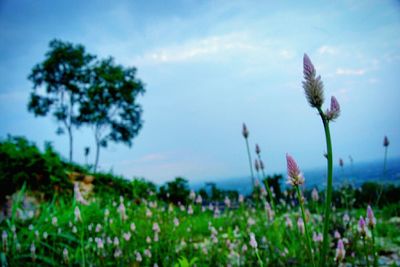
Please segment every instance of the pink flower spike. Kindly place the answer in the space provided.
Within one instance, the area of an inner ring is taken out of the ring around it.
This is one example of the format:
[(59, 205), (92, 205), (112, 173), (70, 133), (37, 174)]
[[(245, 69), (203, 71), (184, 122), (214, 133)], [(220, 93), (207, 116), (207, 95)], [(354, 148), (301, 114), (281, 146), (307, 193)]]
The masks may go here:
[(363, 217), (361, 215), (358, 223), (358, 230), (361, 235), (365, 236), (366, 234), (366, 223)]
[(305, 53), (303, 57), (303, 72), (305, 77), (309, 77), (315, 75), (315, 70), (314, 66), (311, 61), (307, 54)]
[(286, 154), (287, 165), (288, 179), (288, 183), (292, 185), (293, 186), (300, 185), (304, 184), (304, 179), (297, 164), (293, 158), (293, 157), (288, 154)]
[(389, 145), (390, 144), (387, 136), (385, 136), (384, 139), (383, 145), (384, 147), (388, 147)]
[(331, 105), (330, 110), (327, 110), (326, 115), (328, 120), (334, 120), (338, 118), (340, 114), (340, 106), (337, 100), (333, 95), (331, 98)]
[(370, 205), (368, 205), (367, 210), (367, 218), (366, 222), (369, 228), (373, 229), (376, 224), (376, 219), (374, 215), (373, 211)]
[(245, 123), (243, 123), (242, 135), (247, 139), (249, 135), (249, 132), (247, 128)]
[(339, 262), (344, 260), (346, 252), (344, 248), (344, 244), (342, 239), (339, 239), (338, 242), (336, 252), (336, 258), (335, 256), (336, 261), (340, 261)]

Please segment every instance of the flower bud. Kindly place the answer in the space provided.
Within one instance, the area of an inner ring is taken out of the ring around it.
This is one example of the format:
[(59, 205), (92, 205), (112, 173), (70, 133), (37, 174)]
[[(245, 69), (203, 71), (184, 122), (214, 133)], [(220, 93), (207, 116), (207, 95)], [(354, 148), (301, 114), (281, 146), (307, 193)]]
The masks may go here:
[(337, 100), (333, 95), (331, 98), (331, 105), (330, 109), (326, 111), (326, 116), (328, 120), (332, 120), (332, 121), (338, 118), (340, 114), (340, 106)]
[(302, 185), (304, 184), (304, 179), (297, 164), (293, 158), (288, 154), (286, 154), (287, 165), (288, 179), (287, 183), (293, 185), (291, 186)]
[(320, 76), (316, 77), (316, 72), (314, 67), (312, 63), (307, 54), (304, 54), (303, 61), (303, 69), (304, 79), (305, 79), (302, 83), (305, 91), (306, 97), (308, 101), (311, 106), (317, 108), (321, 108), (324, 101), (323, 84)]
[(384, 147), (388, 147), (389, 145), (390, 144), (387, 136), (385, 136), (384, 139), (383, 145)]
[(242, 132), (243, 137), (247, 139), (249, 135), (249, 132), (247, 128), (245, 123), (243, 123), (243, 127)]

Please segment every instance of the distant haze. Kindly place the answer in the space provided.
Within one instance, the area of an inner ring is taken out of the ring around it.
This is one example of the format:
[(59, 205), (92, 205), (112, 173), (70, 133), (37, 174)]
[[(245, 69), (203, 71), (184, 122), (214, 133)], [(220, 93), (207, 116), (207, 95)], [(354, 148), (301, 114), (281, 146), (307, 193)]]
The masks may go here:
[[(114, 56), (117, 63), (138, 67), (138, 76), (146, 85), (147, 92), (139, 99), (144, 111), (144, 126), (131, 149), (122, 145), (112, 145), (101, 151), (100, 169), (131, 177), (144, 177), (159, 184), (180, 175), (192, 181), (217, 180), (222, 177), (245, 177), (249, 172), (245, 145), (241, 132), (242, 123), (246, 122), (250, 132), (250, 143), (253, 150), (255, 143), (259, 143), (266, 167), (270, 173), (285, 171), (285, 153), (289, 152), (298, 162), (301, 169), (309, 169), (324, 166), (325, 140), (321, 121), (315, 110), (308, 106), (301, 87), (303, 52), (308, 53), (325, 84), (326, 108), (331, 95), (336, 96), (342, 108), (342, 115), (331, 125), (335, 165), (341, 157), (348, 164), (350, 155), (358, 162), (383, 159), (383, 139), (386, 134), (390, 141), (388, 157), (400, 157), (400, 115), (399, 111), (400, 89), (400, 5), (398, 1), (290, 1), (245, 1), (61, 1), (1, 0), (0, 8), (0, 138), (5, 138), (7, 134), (23, 135), (41, 146), (46, 139), (52, 142), (65, 158), (68, 153), (68, 137), (55, 135), (57, 125), (51, 117), (37, 118), (28, 112), (26, 107), (32, 84), (26, 79), (33, 65), (43, 60), (50, 40), (56, 38), (84, 45), (88, 51), (101, 57)], [(74, 160), (84, 164), (84, 146), (92, 146), (90, 161), (94, 160), (94, 138), (87, 128), (75, 132)]]

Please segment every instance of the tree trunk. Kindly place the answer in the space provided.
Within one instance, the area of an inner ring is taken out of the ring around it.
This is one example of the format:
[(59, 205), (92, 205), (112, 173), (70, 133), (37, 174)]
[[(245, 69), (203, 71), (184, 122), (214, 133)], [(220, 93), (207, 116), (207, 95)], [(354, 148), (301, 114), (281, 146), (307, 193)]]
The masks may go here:
[(69, 162), (72, 163), (73, 155), (73, 140), (72, 131), (71, 127), (66, 128), (68, 129), (69, 141)]
[(98, 140), (96, 140), (96, 155), (94, 168), (94, 172), (96, 172), (98, 165), (99, 160), (100, 146), (100, 141)]

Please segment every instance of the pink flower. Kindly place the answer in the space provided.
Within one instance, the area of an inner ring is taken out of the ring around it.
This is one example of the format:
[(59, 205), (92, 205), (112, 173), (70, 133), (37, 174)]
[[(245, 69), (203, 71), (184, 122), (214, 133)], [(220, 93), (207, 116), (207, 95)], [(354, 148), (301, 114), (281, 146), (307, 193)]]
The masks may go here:
[(287, 165), (288, 179), (287, 183), (293, 185), (291, 186), (303, 185), (304, 183), (304, 179), (297, 164), (293, 158), (288, 154), (286, 154)]
[(254, 233), (251, 232), (250, 235), (250, 241), (249, 243), (252, 248), (256, 249), (257, 247), (257, 241), (256, 241)]
[(369, 228), (373, 229), (375, 227), (376, 223), (376, 217), (375, 219), (373, 211), (370, 205), (368, 205), (367, 210), (367, 217), (366, 222)]
[(313, 200), (313, 201), (317, 202), (319, 200), (319, 196), (318, 191), (315, 187), (312, 191), (311, 195)]
[(321, 108), (324, 101), (323, 84), (320, 76), (316, 77), (316, 71), (310, 59), (307, 54), (304, 54), (303, 61), (303, 68), (304, 80), (302, 83), (305, 91), (306, 97), (308, 101), (311, 106), (317, 108)]
[(299, 228), (300, 233), (304, 234), (305, 232), (305, 226), (303, 221), (302, 218), (299, 218), (297, 222), (298, 230)]
[(243, 127), (242, 132), (243, 137), (247, 139), (249, 135), (249, 132), (247, 128), (245, 123), (243, 123)]
[(340, 114), (340, 106), (337, 100), (333, 95), (331, 98), (331, 105), (330, 110), (327, 110), (326, 112), (326, 116), (328, 120), (332, 120), (332, 121), (338, 118)]
[(323, 237), (321, 233), (318, 233), (314, 232), (313, 235), (313, 241), (317, 243), (321, 242), (323, 241)]
[(342, 239), (339, 239), (338, 242), (336, 252), (336, 258), (335, 256), (336, 261), (343, 261), (343, 260), (345, 257), (346, 252), (344, 248), (344, 244)]
[(363, 217), (361, 215), (358, 223), (358, 230), (361, 235), (364, 236), (366, 235), (366, 223)]
[(385, 136), (384, 139), (383, 145), (384, 147), (388, 147), (389, 145), (390, 144), (387, 136)]

